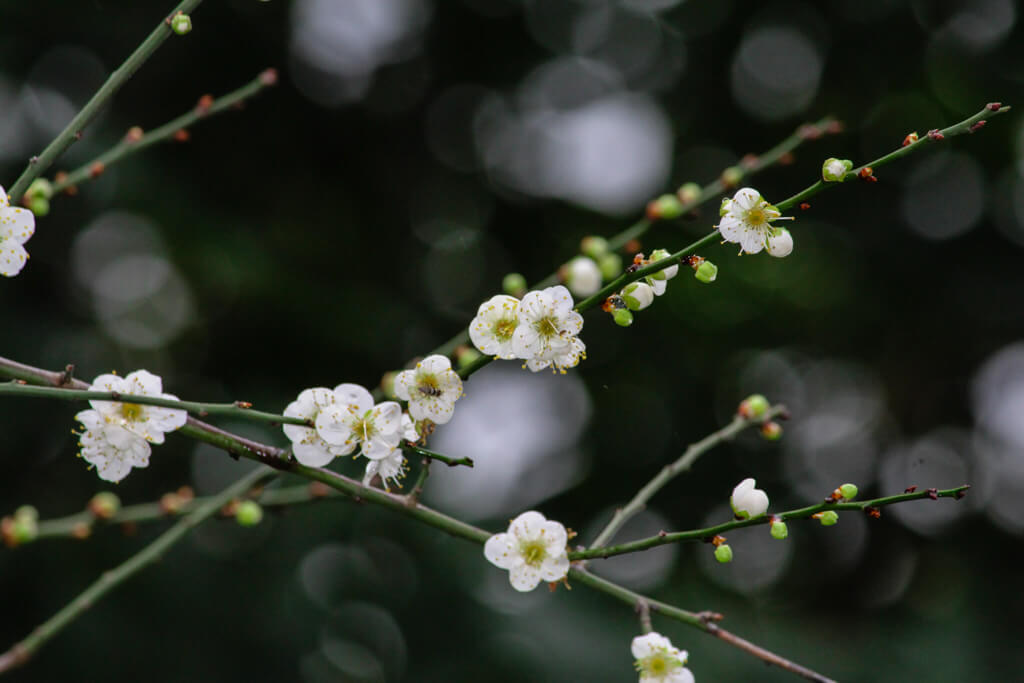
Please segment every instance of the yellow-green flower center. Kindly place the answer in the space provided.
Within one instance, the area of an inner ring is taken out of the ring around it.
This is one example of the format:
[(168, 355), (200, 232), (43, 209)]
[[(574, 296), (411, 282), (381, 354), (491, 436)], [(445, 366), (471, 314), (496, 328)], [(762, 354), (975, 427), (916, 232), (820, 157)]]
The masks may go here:
[(122, 403), (120, 411), (122, 418), (129, 422), (139, 421), (142, 416), (143, 409), (142, 405), (129, 403)]
[(350, 426), (357, 438), (364, 441), (369, 439), (377, 432), (371, 416), (371, 411), (367, 411), (363, 416), (355, 418), (352, 422)]
[(534, 539), (532, 540), (525, 540), (520, 542), (520, 554), (523, 558), (526, 564), (532, 567), (539, 567), (543, 562), (547, 555), (547, 551), (546, 546), (542, 539)]
[(638, 672), (653, 677), (662, 677), (680, 668), (682, 664), (678, 658), (673, 656), (666, 650), (660, 650), (642, 659), (636, 660), (635, 666)]
[(506, 342), (510, 340), (517, 326), (518, 322), (516, 318), (502, 318), (494, 323), (492, 331), (496, 339), (502, 342)]
[(746, 215), (746, 219), (749, 224), (755, 227), (759, 227), (764, 225), (768, 222), (768, 218), (764, 210), (760, 207), (756, 207), (749, 210)]
[(556, 319), (550, 316), (547, 316), (542, 318), (534, 323), (534, 328), (539, 335), (543, 337), (551, 337), (560, 335)]
[(443, 391), (440, 387), (437, 376), (433, 374), (420, 374), (417, 378), (417, 389), (422, 396), (433, 397), (437, 397), (442, 395)]

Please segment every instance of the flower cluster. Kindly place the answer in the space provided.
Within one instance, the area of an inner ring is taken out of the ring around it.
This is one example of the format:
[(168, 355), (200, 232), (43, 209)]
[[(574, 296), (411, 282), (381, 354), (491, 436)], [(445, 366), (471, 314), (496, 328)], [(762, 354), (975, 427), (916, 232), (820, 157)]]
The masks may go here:
[(499, 568), (508, 570), (510, 583), (516, 590), (523, 592), (533, 590), (541, 581), (554, 582), (566, 578), (570, 565), (566, 548), (568, 537), (565, 527), (556, 521), (548, 520), (539, 512), (527, 511), (512, 520), (507, 532), (494, 535), (485, 542), (484, 553), (486, 559)]
[(742, 188), (736, 192), (733, 198), (723, 198), (720, 209), (720, 223), (716, 226), (725, 241), (740, 244), (742, 250), (750, 254), (755, 254), (763, 250), (775, 257), (786, 257), (792, 252), (793, 244), (792, 237), (788, 231), (771, 225), (774, 220), (791, 220), (793, 217), (782, 217), (780, 211), (761, 197), (757, 191), (751, 188)]
[[(475, 347), (483, 353), (503, 359), (522, 359), (530, 370), (535, 372), (548, 367), (563, 373), (586, 357), (585, 344), (577, 337), (583, 326), (583, 317), (573, 310), (573, 297), (564, 286), (559, 285), (528, 293), (520, 300), (508, 295), (497, 295), (481, 304), (469, 328), (470, 337)], [(395, 391), (400, 391), (397, 379)]]
[(357, 450), (368, 460), (363, 483), (368, 486), (375, 476), (380, 476), (387, 488), (389, 483), (396, 485), (405, 474), (405, 461), (400, 446), (403, 439), (410, 442), (420, 440), (416, 422), (447, 423), (453, 415), (455, 401), (462, 396), (462, 383), (445, 356), (433, 355), (418, 363), (416, 369), (400, 372), (395, 379), (395, 393), (409, 403), (409, 414), (403, 414), (400, 404), (394, 401), (376, 403), (368, 389), (356, 384), (343, 383), (332, 389), (317, 387), (304, 390), (284, 411), (284, 416), (302, 419), (313, 426), (286, 424), (282, 428), (291, 442), (294, 456), (303, 465), (314, 467), (326, 466), (337, 456), (351, 454)]
[[(184, 425), (188, 417), (185, 410), (120, 401), (91, 400), (91, 409), (79, 412), (74, 418), (86, 428), (80, 436), (81, 457), (95, 467), (101, 479), (117, 482), (124, 478), (132, 468), (148, 466), (151, 451), (150, 444), (163, 444), (165, 432), (173, 431)], [(163, 392), (161, 378), (145, 370), (138, 370), (122, 378), (114, 374), (99, 375), (92, 383), (90, 390), (137, 396), (154, 397), (175, 401), (177, 397)]]
[(651, 632), (634, 638), (631, 645), (631, 651), (635, 661), (635, 667), (639, 674), (639, 683), (694, 683), (694, 676), (685, 666), (688, 659), (688, 653), (673, 646), (669, 639), (655, 632)]
[(35, 225), (35, 218), (32, 212), (21, 208), (10, 206), (9, 199), (2, 186), (0, 188), (0, 275), (12, 277), (18, 274), (24, 266), (28, 258), (28, 254), (23, 246), (34, 233)]

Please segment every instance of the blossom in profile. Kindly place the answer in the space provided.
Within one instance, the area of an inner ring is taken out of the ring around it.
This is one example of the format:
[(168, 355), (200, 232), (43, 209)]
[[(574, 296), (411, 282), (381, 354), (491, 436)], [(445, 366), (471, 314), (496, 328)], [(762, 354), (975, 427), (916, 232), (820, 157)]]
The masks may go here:
[(564, 286), (559, 285), (526, 294), (519, 304), (519, 324), (513, 336), (513, 347), (516, 357), (526, 361), (526, 365), (533, 372), (552, 366), (556, 370), (564, 372), (566, 368), (574, 367), (585, 355), (585, 345), (576, 337), (583, 327), (583, 317), (572, 309), (574, 304), (571, 294)]
[(775, 228), (766, 240), (765, 249), (769, 255), (778, 258), (783, 258), (789, 256), (793, 250), (793, 239), (789, 231), (783, 228)]
[(640, 683), (694, 683), (694, 676), (685, 666), (689, 654), (673, 646), (669, 639), (655, 632), (633, 638), (631, 649)]
[(547, 520), (540, 512), (527, 511), (512, 520), (507, 532), (494, 535), (485, 543), (484, 554), (488, 561), (500, 568), (508, 570), (510, 583), (516, 590), (524, 592), (534, 589), (541, 581), (552, 582), (558, 581), (567, 576), (570, 565), (566, 548), (568, 537), (565, 527), (556, 521)]
[(504, 359), (516, 359), (512, 346), (512, 339), (519, 322), (518, 313), (520, 300), (510, 295), (496, 295), (481, 304), (469, 326), (469, 336), (475, 347), (483, 354)]
[(132, 468), (143, 468), (148, 466), (151, 452), (150, 443), (144, 438), (117, 424), (108, 423), (102, 414), (93, 408), (79, 412), (75, 419), (85, 427), (85, 431), (80, 435), (79, 445), (81, 449), (79, 455), (87, 462), (94, 466), (99, 477), (104, 480), (116, 483), (128, 475)]
[(11, 207), (9, 199), (4, 189), (0, 186), (0, 275), (11, 277), (17, 275), (23, 268), (28, 258), (28, 254), (23, 245), (27, 242), (34, 232), (35, 226), (35, 217), (32, 211), (17, 207)]
[(397, 488), (401, 486), (400, 480), (405, 476), (407, 462), (401, 449), (394, 449), (391, 453), (380, 459), (370, 460), (367, 464), (364, 477), (362, 481), (364, 486), (369, 486), (374, 478), (379, 475), (386, 491), (390, 491), (392, 487)]
[(767, 239), (772, 235), (774, 229), (771, 223), (776, 220), (787, 220), (791, 218), (783, 218), (780, 211), (761, 197), (757, 191), (751, 188), (740, 188), (732, 199), (723, 200), (720, 210), (720, 222), (717, 228), (725, 241), (740, 244), (743, 251), (752, 254), (758, 253), (765, 248)]
[[(107, 424), (121, 427), (151, 443), (160, 444), (164, 443), (164, 434), (177, 429), (187, 422), (187, 414), (185, 410), (120, 401), (91, 400), (90, 404), (99, 414)], [(115, 392), (121, 394), (163, 398), (168, 400), (177, 401), (177, 397), (162, 391), (162, 381), (160, 377), (145, 370), (137, 370), (123, 377), (113, 374), (105, 374), (94, 378), (89, 391)]]
[[(314, 467), (325, 466), (338, 456), (350, 453), (354, 450), (354, 445), (350, 448), (330, 444), (322, 439), (315, 428), (292, 424), (283, 424), (283, 431), (292, 443), (292, 451), (296, 460), (303, 465)], [(333, 390), (322, 387), (304, 389), (296, 399), (286, 407), (283, 414), (288, 417), (299, 418), (314, 423), (322, 410), (334, 404), (337, 398)]]
[(396, 396), (408, 402), (408, 411), (412, 418), (417, 421), (428, 419), (437, 424), (445, 424), (452, 418), (456, 401), (462, 396), (463, 390), (461, 379), (451, 367), (451, 361), (445, 356), (435, 354), (425, 358), (417, 364), (415, 369), (403, 371), (396, 376), (394, 384)]
[(756, 482), (754, 478), (746, 478), (734, 488), (730, 501), (735, 517), (740, 520), (756, 518), (766, 513), (769, 505), (769, 500), (765, 491), (755, 488)]
[(315, 419), (316, 433), (330, 446), (340, 448), (343, 454), (350, 453), (359, 445), (362, 455), (372, 460), (381, 459), (391, 454), (398, 446), (402, 437), (402, 411), (398, 402), (388, 401), (375, 405), (371, 392), (359, 385), (346, 383), (337, 386), (333, 391), (335, 400), (319, 411)]

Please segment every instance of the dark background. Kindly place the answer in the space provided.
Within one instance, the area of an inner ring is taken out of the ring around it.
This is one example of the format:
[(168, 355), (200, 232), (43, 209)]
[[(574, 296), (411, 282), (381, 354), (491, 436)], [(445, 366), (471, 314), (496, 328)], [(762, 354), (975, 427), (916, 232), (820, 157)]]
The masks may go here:
[[(162, 145), (117, 166), (39, 219), (24, 272), (0, 284), (0, 355), (55, 370), (73, 361), (81, 378), (144, 367), (163, 376), (165, 390), (191, 400), (246, 400), (278, 412), (303, 388), (349, 381), (367, 385), (459, 332), (511, 269), (536, 282), (575, 253), (581, 236), (619, 232), (641, 214), (645, 200), (689, 181), (708, 182), (745, 153), (767, 149), (803, 123), (833, 113), (847, 131), (801, 147), (792, 165), (770, 169), (748, 183), (776, 202), (814, 181), (826, 156), (866, 161), (897, 147), (907, 133), (951, 125), (996, 100), (1019, 105), (1024, 57), (1016, 2), (726, 2), (511, 0), (209, 1), (195, 11), (193, 33), (167, 41), (55, 168), (75, 168), (108, 148), (133, 124), (150, 129), (188, 109), (203, 93), (224, 94), (274, 65), (282, 82), (244, 107), (194, 126), (189, 143)], [(726, 628), (841, 681), (1013, 680), (1024, 665), (1016, 625), (1022, 602), (1016, 553), (1024, 527), (1024, 268), (1024, 129), (1015, 110), (972, 136), (959, 137), (880, 170), (878, 184), (853, 182), (816, 197), (791, 227), (797, 248), (785, 261), (714, 245), (703, 254), (721, 267), (717, 283), (701, 286), (685, 270), (629, 330), (592, 311), (582, 332), (590, 357), (565, 378), (496, 363), (470, 379), (457, 414), (430, 445), (477, 459), (475, 471), (434, 470), (428, 489), (430, 503), (496, 531), (523, 509), (535, 508), (592, 538), (611, 510), (696, 439), (726, 423), (740, 398), (759, 390), (794, 411), (782, 442), (768, 444), (751, 434), (712, 452), (658, 495), (622, 538), (725, 521), (728, 493), (741, 478), (755, 475), (777, 511), (815, 502), (845, 480), (876, 496), (917, 486), (975, 485), (967, 499), (888, 508), (879, 522), (844, 513), (836, 528), (795, 522), (781, 544), (760, 527), (730, 535), (734, 564), (717, 565), (707, 545), (689, 545), (592, 565), (595, 570), (683, 608), (724, 612)], [(379, 509), (337, 501), (273, 515), (255, 530), (213, 521), (60, 634), (13, 680), (631, 681), (630, 640), (640, 629), (629, 608), (587, 588), (516, 595), (473, 546)], [(0, 178), (6, 188), (169, 8), (151, 1), (0, 3)], [(105, 486), (74, 457), (73, 416), (81, 405), (5, 398), (0, 419), (0, 499), (4, 513), (31, 502), (45, 519), (72, 513)], [(127, 539), (108, 529), (86, 541), (52, 540), (0, 553), (2, 647), (14, 642), (158, 533), (161, 522)], [(149, 501), (187, 482), (204, 494), (221, 488), (247, 465), (173, 435), (143, 469), (113, 488), (126, 503)], [(683, 625), (656, 617), (655, 628), (689, 651), (696, 680), (796, 680)], [(717, 201), (698, 217), (656, 226), (643, 240), (643, 250), (681, 248), (711, 228)], [(222, 421), (223, 426), (282, 446), (280, 431)], [(341, 458), (338, 470), (357, 476), (360, 464)]]

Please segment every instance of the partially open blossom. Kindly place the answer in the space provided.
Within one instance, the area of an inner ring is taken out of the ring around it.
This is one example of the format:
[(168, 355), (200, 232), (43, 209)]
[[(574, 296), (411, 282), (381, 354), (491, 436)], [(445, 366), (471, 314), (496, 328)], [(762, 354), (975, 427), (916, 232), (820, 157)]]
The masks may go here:
[(755, 479), (747, 478), (734, 488), (730, 501), (735, 517), (740, 520), (762, 516), (767, 510), (770, 503), (767, 494), (762, 490), (754, 488), (756, 483)]
[(340, 384), (334, 389), (335, 401), (321, 410), (315, 420), (317, 434), (329, 445), (341, 448), (343, 454), (351, 453), (358, 444), (362, 455), (372, 460), (383, 458), (391, 454), (399, 444), (402, 437), (402, 411), (398, 402), (388, 401), (375, 405), (371, 393), (359, 384)]
[(600, 290), (602, 282), (602, 275), (597, 263), (591, 258), (584, 256), (580, 256), (573, 259), (567, 264), (565, 272), (566, 283), (571, 292), (578, 297), (588, 297)]
[(2, 186), (0, 188), (0, 275), (12, 277), (18, 274), (24, 266), (28, 258), (28, 254), (23, 246), (34, 233), (35, 225), (35, 215), (30, 211), (22, 208), (10, 206), (9, 199)]
[(718, 227), (721, 235), (726, 241), (740, 244), (743, 251), (752, 254), (760, 252), (766, 245), (766, 241), (773, 229), (772, 221), (783, 219), (779, 210), (764, 200), (758, 192), (751, 188), (742, 188), (736, 192), (733, 198), (724, 200), (720, 209), (721, 218)]
[(655, 291), (653, 287), (645, 282), (634, 282), (627, 285), (622, 291), (621, 295), (630, 310), (637, 311), (643, 310), (652, 304), (655, 296)]
[(550, 366), (561, 371), (574, 366), (585, 356), (585, 344), (575, 336), (582, 330), (583, 320), (581, 315), (572, 310), (573, 304), (572, 296), (565, 287), (561, 285), (527, 293), (519, 304), (519, 324), (513, 336), (513, 349), (517, 357), (524, 360), (531, 371), (535, 372)]
[(450, 360), (444, 356), (436, 354), (427, 357), (417, 364), (415, 369), (402, 371), (395, 379), (395, 392), (398, 397), (408, 401), (408, 410), (413, 419), (417, 421), (428, 419), (437, 424), (446, 424), (453, 415), (455, 402), (462, 396), (463, 390), (461, 378), (452, 370)]
[(134, 467), (143, 468), (148, 466), (151, 450), (149, 442), (141, 436), (129, 431), (118, 423), (109, 423), (101, 413), (94, 409), (79, 411), (75, 418), (87, 429), (80, 436), (79, 444), (81, 448), (80, 455), (84, 460), (94, 466), (100, 478), (106, 481), (117, 482), (124, 478)]
[(822, 169), (822, 177), (825, 182), (842, 182), (850, 169), (851, 171), (853, 164), (851, 160), (842, 160), (835, 158), (827, 158), (823, 164)]
[(635, 667), (639, 674), (639, 683), (694, 683), (694, 676), (685, 666), (688, 659), (688, 653), (673, 646), (669, 639), (655, 632), (651, 632), (634, 638), (631, 645), (631, 651), (635, 661)]
[[(672, 265), (645, 278), (646, 282), (651, 286), (656, 296), (661, 296), (667, 290), (667, 280), (674, 278), (678, 273), (679, 265)], [(668, 258), (671, 254), (665, 249), (658, 249), (653, 252), (647, 260), (652, 263)]]
[(540, 512), (529, 511), (521, 514), (511, 522), (507, 532), (494, 535), (485, 543), (484, 556), (493, 564), (510, 572), (509, 579), (513, 588), (523, 592), (532, 590), (542, 581), (552, 582), (560, 580), (567, 575), (570, 565), (566, 548), (568, 538), (565, 526), (555, 521), (547, 520)]
[(513, 335), (519, 323), (518, 313), (520, 301), (513, 296), (505, 295), (496, 295), (481, 304), (469, 326), (469, 335), (473, 344), (481, 353), (504, 359), (512, 359), (516, 357), (512, 344)]
[(400, 480), (406, 475), (406, 461), (402, 449), (396, 449), (381, 459), (370, 460), (367, 464), (362, 482), (364, 486), (369, 486), (375, 476), (379, 475), (386, 490), (390, 491), (392, 486), (400, 488)]
[[(187, 414), (184, 410), (119, 401), (90, 400), (90, 405), (97, 411), (107, 424), (120, 426), (152, 443), (159, 444), (164, 443), (164, 434), (177, 429), (187, 422)], [(112, 374), (106, 374), (96, 377), (90, 387), (91, 391), (115, 392), (122, 394), (157, 397), (177, 401), (176, 396), (162, 392), (162, 381), (160, 377), (145, 370), (138, 370), (123, 377)]]

